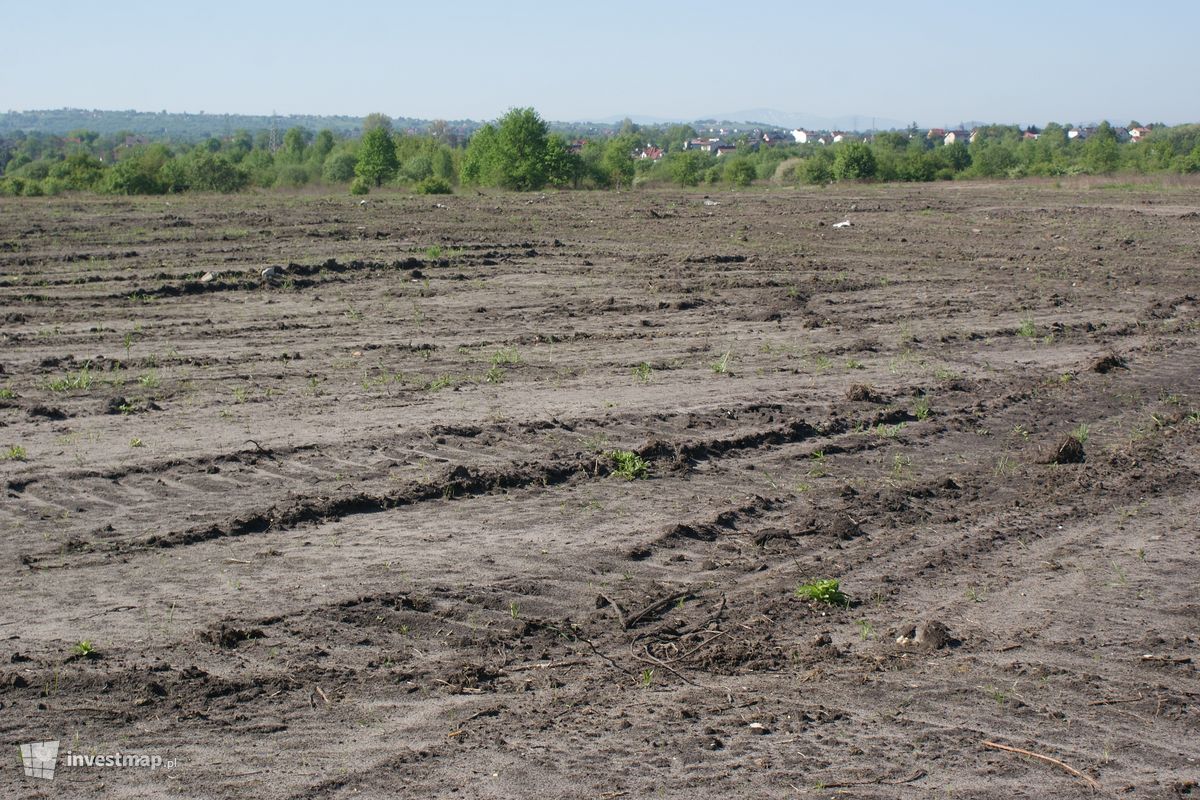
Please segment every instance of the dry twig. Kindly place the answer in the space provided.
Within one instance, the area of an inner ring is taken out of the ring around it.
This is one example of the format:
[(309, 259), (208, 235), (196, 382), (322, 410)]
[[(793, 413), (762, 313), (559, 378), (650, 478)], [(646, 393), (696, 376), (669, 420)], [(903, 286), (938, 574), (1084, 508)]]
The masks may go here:
[(1056, 766), (1079, 778), (1087, 783), (1096, 791), (1100, 790), (1100, 784), (1090, 777), (1060, 760), (1035, 752), (985, 740), (982, 745), (992, 748), (1028, 756)]

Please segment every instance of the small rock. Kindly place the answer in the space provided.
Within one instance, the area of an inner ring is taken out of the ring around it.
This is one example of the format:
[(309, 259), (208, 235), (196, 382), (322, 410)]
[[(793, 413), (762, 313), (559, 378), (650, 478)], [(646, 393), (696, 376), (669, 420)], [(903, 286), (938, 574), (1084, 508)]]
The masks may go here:
[(199, 279), (201, 283), (205, 283), (212, 282), (216, 277), (214, 273), (210, 271), (208, 271)]
[(277, 266), (272, 266), (264, 269), (259, 273), (264, 281), (270, 281), (279, 278), (282, 274), (282, 270)]

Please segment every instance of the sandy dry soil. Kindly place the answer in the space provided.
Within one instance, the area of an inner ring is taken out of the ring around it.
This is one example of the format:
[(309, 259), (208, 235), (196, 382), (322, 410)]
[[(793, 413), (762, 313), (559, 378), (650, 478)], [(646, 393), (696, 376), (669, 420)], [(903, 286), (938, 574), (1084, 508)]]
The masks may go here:
[[(0, 200), (0, 712), (0, 797), (512, 798), (891, 797), (1185, 797), (1200, 794), (1200, 533), (1200, 186), (953, 185), (717, 194), (588, 194), (338, 197)], [(159, 754), (178, 763), (170, 771), (61, 767), (53, 783), (24, 777), (13, 745), (59, 738), (64, 752)], [(797, 596), (799, 585), (836, 577), (849, 603), (835, 606)], [(615, 475), (611, 450), (635, 450), (649, 465), (644, 480)], [(994, 748), (985, 741), (1032, 751), (1060, 764)]]

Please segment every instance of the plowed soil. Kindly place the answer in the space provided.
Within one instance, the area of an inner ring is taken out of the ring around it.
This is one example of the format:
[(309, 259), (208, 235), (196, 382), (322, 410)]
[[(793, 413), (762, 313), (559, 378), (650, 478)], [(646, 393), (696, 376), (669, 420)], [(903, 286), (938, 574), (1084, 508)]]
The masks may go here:
[[(0, 797), (274, 798), (1017, 797), (1185, 797), (1200, 794), (1200, 532), (1200, 185), (961, 184), (733, 193), (568, 193), (452, 196), (88, 198), (0, 199), (0, 737), (9, 745), (54, 738), (73, 753), (156, 753), (177, 763), (154, 771), (60, 765), (53, 782), (24, 777), (14, 753), (0, 768)], [(806, 598), (799, 586), (837, 578), (845, 601)], [(616, 450), (645, 459), (645, 477), (618, 475)]]

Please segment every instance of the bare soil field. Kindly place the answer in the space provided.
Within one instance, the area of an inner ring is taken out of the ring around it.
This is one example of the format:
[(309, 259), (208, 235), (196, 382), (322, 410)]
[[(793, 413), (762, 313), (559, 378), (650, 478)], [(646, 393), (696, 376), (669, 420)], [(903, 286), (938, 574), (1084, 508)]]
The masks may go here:
[[(1196, 797), (1200, 778), (1200, 185), (949, 184), (726, 193), (563, 193), (432, 197), (206, 196), (0, 200), (0, 736), (12, 749), (0, 769), (0, 797), (257, 798), (1139, 797)], [(63, 753), (155, 753), (176, 763), (158, 770), (64, 766)], [(53, 781), (24, 777), (14, 744), (60, 739), (60, 767)], [(835, 578), (844, 597), (799, 589)]]

